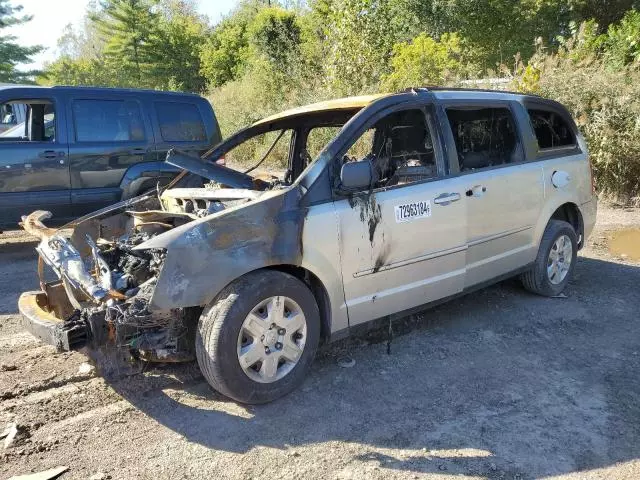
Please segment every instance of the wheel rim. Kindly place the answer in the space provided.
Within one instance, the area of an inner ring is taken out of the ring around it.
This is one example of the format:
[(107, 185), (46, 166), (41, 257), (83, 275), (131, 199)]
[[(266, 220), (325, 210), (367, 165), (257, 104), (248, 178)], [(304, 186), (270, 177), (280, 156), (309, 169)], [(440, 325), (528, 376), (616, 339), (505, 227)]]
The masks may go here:
[(281, 379), (292, 371), (299, 361), (304, 349), (307, 336), (307, 328), (306, 319), (302, 310), (296, 302), (286, 296), (276, 296), (265, 299), (255, 306), (247, 316), (243, 323), (238, 336), (237, 354), (239, 363), (245, 374), (252, 380), (262, 383), (271, 383)]
[(571, 239), (566, 235), (562, 235), (556, 239), (550, 250), (547, 265), (547, 275), (550, 282), (556, 285), (561, 283), (566, 277), (569, 271), (572, 262), (573, 250)]

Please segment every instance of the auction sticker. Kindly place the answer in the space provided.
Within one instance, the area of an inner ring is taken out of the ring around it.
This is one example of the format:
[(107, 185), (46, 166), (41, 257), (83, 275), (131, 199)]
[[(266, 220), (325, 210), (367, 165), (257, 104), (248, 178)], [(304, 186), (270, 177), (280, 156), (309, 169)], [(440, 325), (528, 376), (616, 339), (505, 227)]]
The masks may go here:
[(403, 223), (431, 216), (431, 201), (419, 201), (416, 202), (398, 205), (394, 206), (396, 222), (399, 223)]

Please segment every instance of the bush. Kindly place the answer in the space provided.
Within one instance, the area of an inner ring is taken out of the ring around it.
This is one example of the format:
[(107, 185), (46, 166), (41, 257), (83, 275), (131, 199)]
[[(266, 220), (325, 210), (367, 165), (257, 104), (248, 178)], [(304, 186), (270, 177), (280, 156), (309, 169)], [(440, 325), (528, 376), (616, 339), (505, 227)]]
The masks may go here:
[(593, 166), (598, 191), (605, 195), (626, 202), (640, 198), (640, 72), (630, 69), (611, 71), (601, 63), (596, 63), (586, 67), (577, 68), (560, 59), (554, 67), (543, 72), (539, 83), (540, 93), (561, 102), (569, 108), (587, 141)]

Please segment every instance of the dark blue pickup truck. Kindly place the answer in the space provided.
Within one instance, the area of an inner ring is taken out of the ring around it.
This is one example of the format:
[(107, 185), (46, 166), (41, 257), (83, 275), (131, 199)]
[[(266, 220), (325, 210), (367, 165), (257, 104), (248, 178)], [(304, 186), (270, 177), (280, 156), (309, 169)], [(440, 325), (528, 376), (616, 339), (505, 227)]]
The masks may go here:
[[(49, 210), (57, 220), (70, 219), (112, 204), (169, 182), (180, 170), (164, 162), (168, 150), (175, 147), (198, 156), (221, 140), (220, 130), (211, 106), (205, 98), (192, 94), (143, 90), (78, 87), (46, 87), (6, 85), (0, 87), (0, 107), (4, 114), (0, 120), (5, 128), (0, 134), (0, 226), (7, 228), (15, 226), (22, 216), (38, 209)], [(17, 118), (17, 112), (24, 112), (24, 120)]]

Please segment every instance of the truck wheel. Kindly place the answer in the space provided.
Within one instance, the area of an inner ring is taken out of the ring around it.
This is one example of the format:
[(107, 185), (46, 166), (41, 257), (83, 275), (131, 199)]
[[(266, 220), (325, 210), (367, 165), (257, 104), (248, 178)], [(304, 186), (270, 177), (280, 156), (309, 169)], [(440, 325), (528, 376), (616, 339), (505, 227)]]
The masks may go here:
[(521, 275), (521, 280), (525, 288), (534, 293), (545, 296), (555, 296), (562, 292), (568, 283), (573, 273), (577, 257), (577, 235), (572, 225), (564, 221), (552, 219), (548, 224), (543, 235), (535, 262), (531, 269)]
[(276, 271), (258, 271), (246, 275), (227, 286), (203, 312), (199, 320), (196, 338), (196, 356), (203, 375), (213, 388), (225, 395), (240, 402), (252, 404), (265, 403), (286, 395), (302, 383), (309, 371), (319, 342), (320, 332), (320, 318), (318, 306), (312, 293), (306, 285), (292, 275)]

